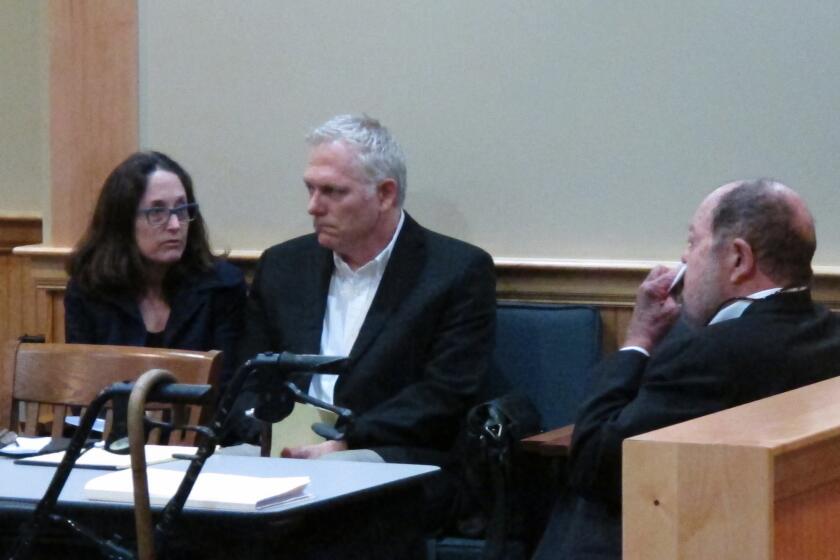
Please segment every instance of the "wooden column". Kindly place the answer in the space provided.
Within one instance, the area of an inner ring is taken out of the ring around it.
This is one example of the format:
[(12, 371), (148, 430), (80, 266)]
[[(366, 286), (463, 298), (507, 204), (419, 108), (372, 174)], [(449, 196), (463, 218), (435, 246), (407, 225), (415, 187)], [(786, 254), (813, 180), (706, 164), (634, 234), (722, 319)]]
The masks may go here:
[(74, 245), (87, 223), (99, 189), (110, 170), (138, 147), (138, 49), (137, 6), (135, 0), (62, 0), (49, 3), (50, 66), (50, 152), (52, 216), (51, 244), (60, 248)]

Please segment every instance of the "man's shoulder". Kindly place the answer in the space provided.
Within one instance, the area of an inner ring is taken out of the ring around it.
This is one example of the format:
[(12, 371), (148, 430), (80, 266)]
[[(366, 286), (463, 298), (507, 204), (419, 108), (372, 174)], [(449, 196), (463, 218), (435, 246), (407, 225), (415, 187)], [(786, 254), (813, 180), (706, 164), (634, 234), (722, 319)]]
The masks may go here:
[(823, 341), (822, 347), (840, 347), (840, 318), (822, 306), (806, 301), (763, 301), (755, 302), (742, 316), (696, 329), (688, 329), (662, 342), (663, 358), (672, 359), (678, 362), (695, 359), (703, 361), (742, 365), (757, 362), (774, 362), (788, 355), (791, 346), (810, 341)]
[(418, 229), (424, 238), (426, 245), (429, 251), (448, 261), (461, 262), (468, 260), (481, 260), (492, 262), (492, 257), (484, 250), (477, 246), (462, 240), (431, 230), (416, 223)]
[(741, 340), (758, 340), (760, 344), (766, 342), (768, 334), (776, 333), (782, 335), (810, 326), (822, 324), (822, 328), (818, 329), (822, 336), (827, 336), (836, 332), (840, 326), (840, 319), (823, 306), (813, 302), (807, 292), (780, 294), (753, 302), (740, 317), (709, 325), (700, 331), (707, 337), (721, 344), (737, 342)]
[(260, 257), (260, 261), (266, 262), (267, 261), (272, 262), (280, 260), (287, 261), (291, 259), (305, 257), (324, 251), (323, 247), (318, 244), (316, 235), (313, 233), (294, 238), (274, 245), (265, 250)]
[[(743, 349), (755, 346), (761, 347), (766, 346), (768, 338), (779, 334), (778, 329), (774, 327), (772, 318), (764, 315), (743, 315), (739, 317), (700, 327), (687, 327), (681, 332), (672, 337), (668, 336), (663, 343), (670, 342), (679, 349), (676, 354), (685, 354), (701, 356), (709, 355), (730, 359), (728, 352), (730, 348), (739, 355), (744, 354)], [(794, 318), (793, 322), (788, 321), (787, 327), (800, 321)]]

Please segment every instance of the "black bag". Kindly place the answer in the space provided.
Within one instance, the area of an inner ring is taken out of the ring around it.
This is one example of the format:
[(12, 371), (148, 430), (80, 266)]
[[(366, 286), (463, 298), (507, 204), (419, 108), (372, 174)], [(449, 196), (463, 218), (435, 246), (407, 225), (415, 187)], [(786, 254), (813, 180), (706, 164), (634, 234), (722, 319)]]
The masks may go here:
[(520, 439), (539, 432), (541, 428), (540, 414), (529, 399), (522, 394), (512, 393), (478, 405), (471, 409), (467, 417), (465, 462), (464, 469), (468, 488), (473, 501), (479, 505), (481, 518), (477, 523), (473, 516), (473, 533), (483, 525), (485, 537), (483, 558), (487, 560), (510, 557), (508, 542), (510, 535), (521, 532), (517, 526), (518, 513), (522, 511), (523, 504), (517, 504), (517, 489), (521, 484), (522, 470), (518, 460)]

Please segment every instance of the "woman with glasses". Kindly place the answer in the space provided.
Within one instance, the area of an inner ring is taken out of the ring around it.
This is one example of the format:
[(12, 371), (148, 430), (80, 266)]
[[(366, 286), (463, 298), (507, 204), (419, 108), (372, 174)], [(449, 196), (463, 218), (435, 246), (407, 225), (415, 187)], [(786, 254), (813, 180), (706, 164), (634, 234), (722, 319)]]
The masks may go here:
[(136, 152), (115, 168), (104, 183), (89, 226), (66, 264), (70, 277), (65, 296), (65, 340), (72, 343), (111, 344), (201, 350), (217, 349), (224, 351), (223, 383), (235, 367), (235, 345), (242, 326), (245, 301), (245, 285), (242, 273), (234, 266), (213, 256), (209, 247), (206, 228), (194, 195), (191, 177), (180, 165), (160, 152)]

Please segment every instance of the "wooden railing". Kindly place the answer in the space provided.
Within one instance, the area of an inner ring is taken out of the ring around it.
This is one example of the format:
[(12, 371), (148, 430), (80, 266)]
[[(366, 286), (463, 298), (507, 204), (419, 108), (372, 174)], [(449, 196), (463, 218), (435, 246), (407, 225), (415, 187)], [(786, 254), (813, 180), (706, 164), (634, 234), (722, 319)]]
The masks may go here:
[(624, 440), (623, 452), (623, 558), (631, 560), (700, 559), (777, 560), (824, 559), (840, 557), (840, 398), (840, 378), (836, 378)]

